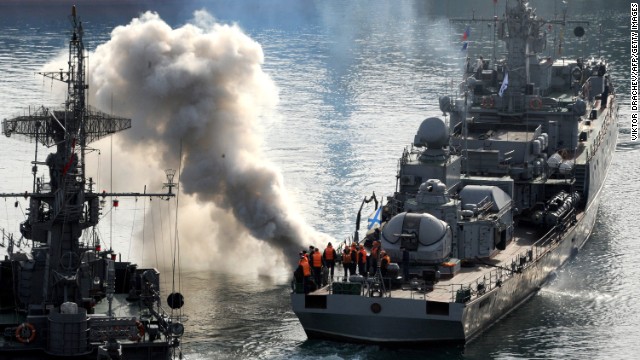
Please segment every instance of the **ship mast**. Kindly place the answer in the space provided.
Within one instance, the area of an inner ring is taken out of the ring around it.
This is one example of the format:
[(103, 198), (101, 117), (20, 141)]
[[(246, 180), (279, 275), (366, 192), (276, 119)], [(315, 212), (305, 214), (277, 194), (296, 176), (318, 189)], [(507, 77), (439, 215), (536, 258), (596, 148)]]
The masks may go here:
[[(30, 197), (28, 218), (20, 226), (21, 235), (34, 241), (34, 253), (42, 254), (47, 259), (41, 264), (43, 273), (41, 295), (31, 294), (30, 304), (37, 304), (59, 306), (62, 302), (72, 301), (80, 304), (83, 297), (78, 286), (77, 272), (81, 258), (88, 247), (80, 243), (80, 238), (83, 230), (98, 225), (100, 214), (100, 200), (108, 196), (160, 196), (166, 199), (175, 195), (170, 192), (158, 194), (150, 193), (95, 193), (92, 188), (93, 182), (85, 177), (85, 148), (91, 142), (131, 127), (131, 120), (106, 114), (88, 107), (86, 99), (88, 86), (86, 79), (85, 52), (82, 23), (76, 13), (74, 5), (70, 18), (72, 33), (69, 44), (68, 71), (40, 72), (41, 75), (67, 84), (67, 96), (63, 109), (53, 110), (42, 106), (32, 113), (3, 121), (3, 132), (6, 136), (19, 135), (56, 150), (48, 155), (44, 163), (38, 162), (37, 155), (34, 164), (34, 184), (32, 193), (0, 194), (0, 197)], [(37, 178), (37, 164), (46, 164), (49, 169), (49, 182)], [(170, 189), (176, 185), (169, 179)]]
[(533, 86), (530, 80), (530, 64), (538, 62), (537, 57), (544, 49), (546, 45), (546, 33), (543, 27), (548, 24), (556, 24), (564, 27), (567, 23), (578, 24), (589, 24), (585, 21), (567, 21), (565, 17), (557, 20), (545, 20), (537, 17), (534, 9), (528, 6), (528, 2), (524, 0), (506, 0), (505, 17), (499, 20), (495, 15), (493, 19), (471, 18), (451, 18), (450, 23), (467, 23), (472, 22), (493, 23), (497, 37), (505, 42), (507, 53), (505, 61), (505, 73), (509, 72), (508, 86), (504, 94), (504, 102), (505, 106), (502, 110), (511, 113), (523, 113), (526, 95), (530, 95), (528, 88)]

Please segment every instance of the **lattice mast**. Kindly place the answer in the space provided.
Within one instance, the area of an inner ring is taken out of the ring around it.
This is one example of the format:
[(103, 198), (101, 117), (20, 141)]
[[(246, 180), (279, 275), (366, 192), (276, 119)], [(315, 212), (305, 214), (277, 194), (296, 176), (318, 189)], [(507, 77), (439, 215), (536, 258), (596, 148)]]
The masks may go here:
[[(86, 79), (85, 56), (82, 24), (73, 6), (70, 20), (72, 27), (67, 71), (42, 72), (41, 75), (67, 84), (67, 93), (64, 108), (55, 110), (42, 106), (32, 113), (3, 121), (3, 132), (7, 137), (14, 134), (36, 141), (36, 155), (33, 164), (34, 184), (32, 193), (0, 194), (0, 198), (23, 196), (29, 199), (29, 216), (20, 226), (20, 231), (24, 238), (33, 240), (34, 245), (33, 252), (46, 254), (46, 260), (43, 264), (41, 290), (34, 289), (27, 304), (44, 304), (58, 306), (63, 302), (70, 301), (81, 303), (82, 295), (77, 283), (76, 272), (80, 257), (88, 248), (79, 241), (83, 230), (98, 224), (100, 217), (100, 199), (109, 196), (173, 196), (172, 194), (104, 193), (99, 194), (93, 191), (91, 179), (88, 183), (85, 174), (85, 149), (90, 142), (131, 127), (131, 119), (115, 117), (88, 108), (86, 99), (88, 86)], [(48, 154), (45, 163), (38, 161), (37, 147), (39, 143), (49, 147), (55, 147), (56, 152)], [(37, 165), (46, 164), (49, 169), (49, 183), (43, 178), (37, 178)]]

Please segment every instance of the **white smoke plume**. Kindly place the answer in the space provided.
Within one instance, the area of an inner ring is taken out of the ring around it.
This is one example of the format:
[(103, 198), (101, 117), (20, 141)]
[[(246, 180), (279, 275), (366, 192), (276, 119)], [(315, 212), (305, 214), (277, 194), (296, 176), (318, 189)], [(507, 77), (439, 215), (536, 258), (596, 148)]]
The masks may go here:
[(163, 169), (169, 167), (177, 168), (182, 147), (182, 173), (180, 177), (180, 190), (187, 195), (180, 198), (179, 227), (183, 267), (230, 267), (248, 263), (265, 269), (286, 264), (293, 265), (296, 255), (305, 245), (326, 243), (327, 238), (307, 226), (292, 205), (283, 186), (283, 180), (275, 167), (265, 160), (261, 152), (260, 119), (275, 109), (278, 99), (277, 87), (261, 67), (264, 57), (261, 46), (244, 34), (238, 26), (218, 24), (206, 11), (197, 11), (192, 24), (173, 29), (155, 13), (147, 12), (127, 25), (114, 28), (109, 41), (99, 46), (90, 58), (91, 101), (107, 111), (114, 104), (113, 113), (132, 117), (132, 128), (120, 135), (119, 146), (127, 153), (126, 160), (130, 178), (145, 176), (149, 182), (150, 165)]

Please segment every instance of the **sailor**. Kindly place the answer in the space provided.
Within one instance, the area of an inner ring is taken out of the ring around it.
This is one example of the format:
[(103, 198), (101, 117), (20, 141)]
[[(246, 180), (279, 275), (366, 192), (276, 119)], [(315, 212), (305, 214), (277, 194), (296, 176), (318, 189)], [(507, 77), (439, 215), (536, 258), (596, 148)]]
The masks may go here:
[(300, 275), (297, 276), (301, 276), (301, 280), (300, 282), (296, 277), (296, 281), (302, 283), (304, 290), (305, 294), (309, 293), (311, 285), (311, 269), (308, 261), (305, 254), (301, 253), (300, 256), (299, 265), (295, 273)]
[(388, 266), (391, 262), (390, 256), (387, 254), (385, 250), (381, 250), (380, 252), (381, 260), (380, 270), (383, 277), (386, 277), (388, 273)]
[(366, 275), (367, 253), (364, 247), (365, 246), (360, 246), (359, 250), (357, 254), (357, 262), (358, 266), (359, 274), (363, 276), (367, 276)]
[(357, 260), (358, 246), (354, 241), (351, 245), (351, 263), (349, 271), (350, 271), (350, 275), (356, 275), (357, 264)]
[(372, 272), (374, 275), (377, 271), (378, 265), (378, 259), (380, 248), (380, 242), (378, 241), (374, 241), (369, 258), (369, 268), (372, 268)]
[(351, 252), (349, 248), (345, 247), (344, 251), (343, 249), (342, 262), (344, 270), (344, 280), (345, 282), (348, 277), (348, 271), (350, 270), (351, 260)]
[(311, 256), (311, 265), (313, 269), (313, 273), (316, 284), (320, 287), (323, 286), (322, 281), (322, 269), (323, 265), (322, 256), (318, 248), (315, 248), (313, 253)]
[(389, 288), (390, 286), (390, 280), (388, 277), (388, 267), (391, 262), (391, 259), (389, 255), (383, 250), (380, 251), (381, 261), (380, 268), (383, 281), (386, 287)]
[(330, 271), (331, 280), (333, 281), (334, 274), (335, 260), (337, 256), (336, 257), (336, 252), (334, 248), (332, 246), (331, 242), (329, 242), (323, 253), (323, 257), (325, 265)]

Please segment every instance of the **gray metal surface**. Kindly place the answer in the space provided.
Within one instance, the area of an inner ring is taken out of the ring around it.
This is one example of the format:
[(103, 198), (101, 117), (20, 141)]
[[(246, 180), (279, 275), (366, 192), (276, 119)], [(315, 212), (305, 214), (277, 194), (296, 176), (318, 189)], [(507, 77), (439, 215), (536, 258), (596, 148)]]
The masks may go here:
[[(432, 118), (423, 121), (415, 137), (413, 147), (406, 149), (400, 159), (395, 194), (389, 197), (383, 211), (382, 247), (388, 249), (392, 261), (411, 279), (383, 278), (379, 271), (359, 280), (362, 285), (359, 293), (334, 293), (332, 284), (306, 295), (297, 291), (291, 294), (293, 308), (309, 337), (329, 338), (350, 341), (397, 344), (451, 341), (467, 342), (524, 302), (542, 286), (552, 272), (573, 256), (587, 241), (596, 219), (599, 198), (615, 148), (618, 133), (616, 96), (604, 61), (591, 59), (551, 59), (541, 54), (545, 41), (544, 25), (569, 26), (567, 19), (547, 21), (536, 17), (535, 12), (523, 0), (507, 0), (505, 17), (487, 20), (495, 25), (498, 38), (505, 40), (508, 53), (505, 59), (484, 60), (484, 69), (466, 71), (459, 88), (463, 98), (456, 99), (453, 95), (439, 98), (440, 109), (447, 115), (448, 133), (443, 133), (443, 121)], [(412, 246), (412, 240), (439, 238), (445, 227), (452, 232), (450, 250), (434, 263), (424, 262), (446, 247), (430, 248)], [(354, 317), (353, 324), (340, 321), (347, 313)], [(374, 233), (367, 240), (377, 240)]]

